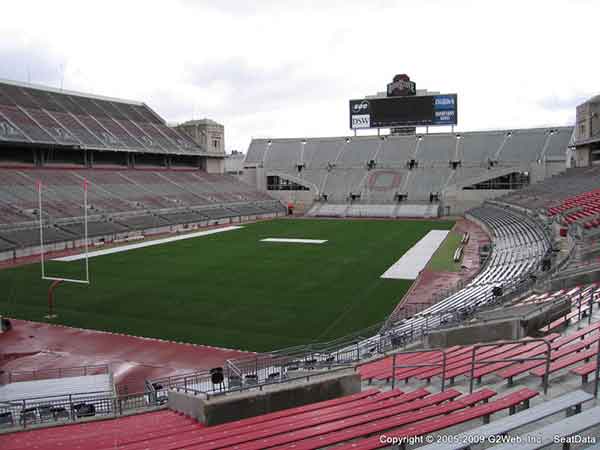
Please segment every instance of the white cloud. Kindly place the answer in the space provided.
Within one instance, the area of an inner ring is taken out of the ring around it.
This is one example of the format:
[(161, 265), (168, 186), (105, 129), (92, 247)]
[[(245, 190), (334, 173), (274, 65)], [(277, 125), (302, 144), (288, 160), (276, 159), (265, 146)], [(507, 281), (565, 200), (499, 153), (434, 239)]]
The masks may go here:
[(65, 1), (39, 2), (25, 0), (3, 4), (3, 16), (11, 19), (0, 21), (0, 76), (27, 81), (28, 67), (32, 81), (58, 86), (63, 68), (66, 88), (144, 101), (170, 122), (207, 116), (226, 124), (227, 149), (246, 149), (251, 136), (320, 136), (348, 134), (347, 100), (383, 90), (394, 74), (408, 72), (421, 88), (459, 93), (459, 129), (476, 129), (563, 124), (572, 122), (576, 102), (598, 92), (597, 75), (600, 71), (600, 61), (592, 55), (597, 39), (593, 34), (600, 7), (595, 1), (448, 1), (434, 0), (416, 2), (339, 0), (317, 1), (266, 0), (251, 2), (239, 0), (90, 2)]

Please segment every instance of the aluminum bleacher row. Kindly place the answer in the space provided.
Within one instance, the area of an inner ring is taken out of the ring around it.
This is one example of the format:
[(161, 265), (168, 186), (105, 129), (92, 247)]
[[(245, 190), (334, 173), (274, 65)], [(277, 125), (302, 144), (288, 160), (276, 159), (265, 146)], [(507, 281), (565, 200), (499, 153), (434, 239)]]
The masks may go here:
[(87, 184), (88, 210), (88, 233), (90, 237), (206, 221), (238, 216), (251, 216), (280, 212), (284, 209), (279, 203), (263, 192), (258, 191), (230, 176), (209, 174), (200, 171), (166, 170), (36, 169), (0, 169), (0, 250), (39, 245), (38, 182), (42, 183), (44, 238), (46, 242), (51, 243), (83, 238), (83, 202), (84, 180)]
[(196, 155), (203, 150), (188, 136), (177, 130), (167, 126), (163, 119), (143, 103), (120, 100), (60, 91), (47, 88), (31, 86), (0, 80), (0, 140), (13, 142), (73, 146), (99, 150), (123, 150), (133, 152), (191, 155)]
[[(516, 287), (538, 268), (540, 262), (550, 249), (550, 242), (544, 231), (536, 221), (511, 210), (487, 205), (470, 211), (471, 216), (486, 226), (491, 232), (494, 250), (483, 270), (466, 285), (463, 289), (414, 315), (395, 324), (388, 329), (387, 333), (411, 340), (424, 334), (427, 329), (438, 327), (462, 314), (467, 314), (494, 300), (493, 288), (497, 286)], [(362, 347), (367, 349), (375, 343), (379, 336), (364, 340)]]
[(383, 392), (376, 389), (369, 389), (356, 394), (208, 427), (192, 423), (183, 417), (168, 411), (155, 412), (113, 420), (72, 425), (0, 436), (0, 446), (5, 450), (44, 448), (48, 450), (88, 448), (92, 442), (95, 449), (111, 449), (117, 447), (122, 450), (183, 449), (194, 450), (225, 449), (252, 450), (293, 448), (299, 450), (317, 449), (336, 444), (342, 444), (341, 448), (379, 448), (388, 446), (375, 435), (391, 430), (404, 436), (420, 436), (477, 419), (483, 419), (487, 422), (492, 415), (507, 410), (514, 411), (520, 406), (528, 407), (530, 401), (539, 394), (534, 390), (522, 388), (497, 397), (493, 390), (485, 388), (466, 395), (454, 389), (436, 393), (421, 389), (405, 392), (396, 389)]

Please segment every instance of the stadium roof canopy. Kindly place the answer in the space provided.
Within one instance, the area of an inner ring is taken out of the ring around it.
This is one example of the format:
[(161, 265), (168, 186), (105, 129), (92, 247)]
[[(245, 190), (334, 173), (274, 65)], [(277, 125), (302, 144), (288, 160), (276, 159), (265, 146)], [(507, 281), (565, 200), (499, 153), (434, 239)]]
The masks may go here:
[(88, 149), (92, 150), (181, 155), (209, 155), (206, 151), (184, 133), (168, 126), (160, 116), (144, 103), (133, 101), (69, 91), (12, 81), (0, 80), (0, 144), (17, 144)]

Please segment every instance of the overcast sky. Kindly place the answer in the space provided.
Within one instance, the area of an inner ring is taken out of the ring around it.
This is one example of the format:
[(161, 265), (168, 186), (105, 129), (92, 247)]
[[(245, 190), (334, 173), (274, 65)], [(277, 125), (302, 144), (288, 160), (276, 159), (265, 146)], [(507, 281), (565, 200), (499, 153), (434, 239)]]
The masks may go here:
[(575, 105), (600, 91), (600, 65), (597, 24), (600, 13), (600, 1), (532, 0), (505, 1), (419, 0), (352, 0), (290, 1), (286, 0), (76, 1), (16, 1), (3, 3), (0, 24), (0, 77), (59, 87), (64, 74), (64, 88), (146, 102), (170, 123), (207, 116), (226, 125), (226, 150), (246, 150), (252, 137), (338, 136), (348, 134), (348, 100), (381, 91), (396, 73), (408, 73), (419, 88), (459, 94), (459, 129), (467, 130), (573, 124)]

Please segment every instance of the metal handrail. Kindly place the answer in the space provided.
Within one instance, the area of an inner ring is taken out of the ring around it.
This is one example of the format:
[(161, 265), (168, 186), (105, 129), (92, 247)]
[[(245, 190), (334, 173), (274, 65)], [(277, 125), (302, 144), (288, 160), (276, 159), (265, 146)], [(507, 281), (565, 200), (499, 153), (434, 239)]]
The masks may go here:
[[(115, 416), (122, 415), (125, 411), (158, 406), (156, 399), (146, 392), (123, 395), (106, 395), (106, 391), (102, 391), (100, 396), (93, 392), (70, 394), (59, 396), (35, 397), (0, 403), (0, 413), (9, 417), (10, 423), (15, 424), (23, 428), (35, 423), (42, 423), (50, 421), (59, 422), (75, 422), (81, 417), (87, 416), (110, 415)], [(89, 414), (79, 414), (77, 405), (84, 405), (93, 407), (93, 412)]]
[[(545, 372), (543, 377), (544, 395), (547, 395), (548, 391), (549, 377), (549, 370), (552, 350), (550, 341), (549, 340), (543, 338), (531, 339), (515, 341), (500, 341), (488, 343), (477, 344), (473, 346), (470, 365), (470, 371), (469, 380), (470, 378), (469, 392), (473, 393), (474, 381), (475, 364), (486, 365), (498, 363), (511, 362), (521, 363), (529, 361), (545, 361)], [(486, 359), (475, 361), (477, 349), (485, 347), (507, 345), (526, 345), (534, 342), (542, 342), (548, 347), (545, 353), (545, 357), (533, 357), (514, 358)]]
[[(105, 374), (109, 373), (109, 367), (106, 363), (101, 365), (94, 365), (78, 366), (62, 368), (52, 368), (27, 371), (10, 371), (6, 374), (9, 383), (17, 381), (24, 381), (23, 377), (27, 378), (29, 376), (31, 380), (54, 378), (60, 378), (73, 376), (88, 375), (91, 371), (94, 374)], [(52, 376), (56, 373), (56, 377)]]
[(441, 379), (441, 389), (442, 393), (445, 389), (447, 358), (447, 350), (439, 349), (432, 349), (430, 350), (419, 350), (396, 353), (393, 354), (392, 365), (392, 389), (396, 388), (395, 387), (396, 373), (396, 369), (403, 368), (435, 367), (440, 367), (440, 363), (424, 364), (407, 364), (397, 365), (396, 360), (397, 356), (400, 355), (431, 353), (442, 353), (442, 361), (441, 366), (442, 370)]
[[(600, 380), (600, 334), (599, 332), (597, 343), (596, 365), (595, 373), (594, 392), (594, 396), (597, 400), (598, 397)], [(591, 317), (591, 312), (590, 315)]]
[(21, 402), (24, 400), (30, 402), (41, 400), (45, 400), (52, 401), (51, 399), (58, 398), (58, 399), (63, 398), (70, 396), (91, 396), (97, 394), (107, 394), (108, 390), (102, 391), (77, 392), (68, 394), (64, 394), (41, 396), (28, 397), (24, 399), (12, 400), (7, 400), (6, 403), (17, 402)]
[(255, 384), (239, 385), (234, 388), (215, 390), (204, 390), (189, 386), (177, 386), (173, 388), (177, 391), (181, 391), (195, 395), (204, 395), (207, 401), (212, 397), (225, 394), (227, 392), (241, 392), (256, 389), (260, 391), (265, 387), (291, 381), (303, 379), (309, 382), (311, 378), (322, 376), (341, 371), (352, 369), (356, 372), (358, 366), (349, 367), (346, 366), (342, 367), (338, 367), (325, 372), (317, 372), (305, 374), (294, 377), (286, 377), (259, 382)]

